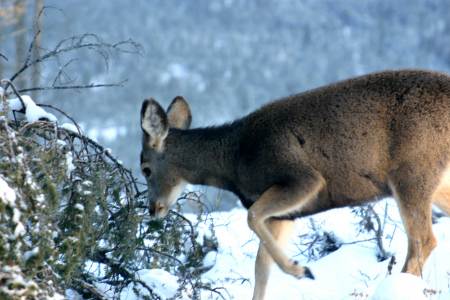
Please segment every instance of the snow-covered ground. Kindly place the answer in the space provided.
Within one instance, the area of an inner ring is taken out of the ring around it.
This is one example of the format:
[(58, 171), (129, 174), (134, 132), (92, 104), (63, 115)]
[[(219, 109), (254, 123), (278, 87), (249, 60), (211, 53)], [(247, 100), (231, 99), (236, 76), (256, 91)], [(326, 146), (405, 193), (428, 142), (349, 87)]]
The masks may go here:
[[(450, 217), (440, 217), (432, 227), (438, 241), (438, 247), (433, 251), (424, 268), (422, 278), (400, 273), (406, 254), (406, 238), (395, 203), (392, 199), (376, 203), (375, 210), (381, 214), (387, 209), (389, 217), (382, 220), (384, 227), (384, 243), (386, 250), (395, 255), (397, 263), (393, 266), (392, 275), (388, 275), (389, 259), (381, 262), (377, 261), (377, 248), (375, 240), (370, 240), (374, 233), (360, 233), (359, 218), (347, 208), (333, 210), (313, 216), (315, 226), (321, 230), (333, 232), (342, 245), (338, 250), (314, 261), (310, 261), (299, 253), (306, 248), (299, 236), (311, 232), (311, 220), (304, 218), (296, 221), (296, 231), (291, 243), (285, 252), (311, 268), (316, 280), (303, 279), (299, 280), (283, 273), (274, 265), (267, 291), (267, 299), (300, 299), (307, 300), (352, 299), (395, 300), (408, 299), (430, 299), (437, 300), (450, 299)], [(212, 213), (211, 218), (215, 225), (215, 231), (219, 244), (219, 251), (209, 253), (203, 263), (213, 267), (202, 276), (204, 280), (211, 283), (213, 287), (225, 287), (220, 290), (223, 297), (208, 291), (203, 292), (202, 299), (251, 299), (254, 281), (253, 268), (259, 240), (248, 228), (246, 221), (246, 211), (242, 209), (235, 209), (229, 212)], [(158, 277), (144, 275), (142, 279), (149, 278), (152, 286), (158, 286)], [(161, 296), (172, 294), (166, 288), (161, 292)], [(159, 278), (167, 282), (167, 274)], [(123, 294), (121, 299), (133, 299)], [(204, 224), (205, 233), (209, 224)]]

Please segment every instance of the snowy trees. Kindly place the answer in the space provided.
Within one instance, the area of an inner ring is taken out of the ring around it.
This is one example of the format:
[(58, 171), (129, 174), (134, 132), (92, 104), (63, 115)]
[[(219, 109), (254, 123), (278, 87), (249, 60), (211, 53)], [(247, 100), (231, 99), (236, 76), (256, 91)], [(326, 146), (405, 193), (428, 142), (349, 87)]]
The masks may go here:
[(214, 240), (198, 241), (194, 224), (175, 212), (165, 221), (148, 220), (146, 201), (138, 183), (131, 173), (106, 149), (78, 132), (74, 132), (53, 122), (39, 121), (31, 123), (8, 121), (4, 110), (0, 122), (0, 259), (3, 267), (0, 271), (0, 278), (7, 283), (0, 288), (0, 296), (16, 299), (20, 295), (32, 295), (38, 299), (46, 299), (67, 288), (72, 288), (86, 296), (102, 299), (106, 288), (111, 289), (111, 294), (118, 293), (130, 283), (143, 289), (136, 289), (138, 294), (156, 297), (153, 290), (134, 275), (138, 270), (151, 268), (166, 269), (186, 283), (179, 290), (188, 289), (192, 294), (201, 284), (194, 270), (201, 267), (202, 258), (208, 250), (215, 247)]
[[(208, 251), (217, 248), (213, 233), (199, 237), (196, 223), (175, 212), (163, 221), (149, 220), (145, 187), (109, 150), (86, 136), (78, 124), (68, 114), (54, 106), (35, 102), (31, 97), (24, 95), (24, 91), (43, 91), (51, 89), (71, 89), (115, 86), (119, 84), (85, 84), (72, 81), (68, 84), (59, 81), (67, 74), (66, 67), (76, 60), (63, 56), (85, 49), (99, 54), (103, 61), (108, 61), (111, 53), (138, 52), (140, 46), (132, 41), (107, 43), (95, 34), (84, 34), (67, 38), (39, 53), (34, 52), (36, 38), (40, 34), (38, 29), (31, 38), (27, 54), (16, 68), (6, 68), (13, 71), (4, 73), (0, 85), (0, 299), (62, 299), (66, 289), (72, 289), (82, 296), (92, 299), (118, 298), (123, 289), (141, 299), (158, 299), (160, 294), (139, 277), (148, 275), (144, 270), (153, 269), (169, 271), (177, 283), (175, 294), (196, 298), (200, 288), (208, 288), (199, 278), (204, 269), (201, 261)], [(56, 59), (62, 65), (49, 85), (16, 87), (15, 83), (20, 77), (31, 83), (29, 69)], [(3, 64), (13, 63), (8, 60), (9, 52), (1, 50)]]

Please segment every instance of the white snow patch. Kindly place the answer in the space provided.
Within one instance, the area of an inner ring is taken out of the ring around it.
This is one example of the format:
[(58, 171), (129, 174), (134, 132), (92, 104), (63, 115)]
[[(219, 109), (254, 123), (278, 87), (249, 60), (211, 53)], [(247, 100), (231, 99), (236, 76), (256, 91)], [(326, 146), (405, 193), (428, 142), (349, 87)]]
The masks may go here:
[(79, 293), (72, 289), (68, 289), (65, 291), (65, 295), (68, 300), (82, 300), (84, 299)]
[[(301, 235), (312, 233), (309, 218), (303, 218), (296, 221), (295, 231), (291, 241), (284, 249), (288, 256), (299, 260), (300, 264), (310, 267), (317, 280), (298, 280), (284, 273), (278, 267), (273, 266), (267, 288), (266, 299), (310, 299), (319, 300), (340, 299), (344, 300), (369, 299), (381, 282), (387, 276), (389, 260), (379, 262), (376, 257), (377, 251), (376, 241), (372, 240), (374, 234), (360, 233), (358, 224), (359, 218), (352, 214), (350, 208), (341, 208), (313, 216), (314, 222), (320, 225), (321, 230), (333, 232), (344, 244), (337, 250), (315, 261), (310, 261), (298, 253), (308, 245), (303, 245)], [(215, 224), (214, 229), (219, 244), (213, 268), (202, 275), (202, 279), (215, 287), (224, 287), (228, 291), (224, 294), (226, 299), (251, 299), (254, 283), (254, 265), (259, 242), (257, 236), (247, 227), (247, 212), (243, 209), (235, 209), (229, 212), (212, 213), (208, 216)], [(436, 291), (436, 295), (426, 296), (430, 300), (439, 300), (450, 299), (450, 255), (450, 218), (442, 217), (433, 227), (439, 246), (433, 251), (424, 268), (424, 279), (431, 291)], [(400, 274), (406, 255), (407, 247), (406, 236), (394, 201), (390, 199), (376, 204), (374, 208), (379, 212), (383, 212), (387, 204), (388, 216), (386, 220), (383, 240), (386, 250), (394, 254), (397, 262), (392, 269), (392, 274)], [(202, 291), (202, 299), (221, 299), (221, 297), (210, 292)], [(400, 299), (395, 295), (387, 299)], [(210, 224), (205, 224), (201, 227), (208, 228)], [(421, 298), (406, 298), (410, 299), (423, 299)]]
[[(16, 222), (16, 226), (14, 232), (14, 237), (16, 238), (20, 236), (23, 236), (26, 232), (24, 225), (19, 220)], [(15, 207), (14, 212), (14, 216), (16, 216), (16, 213), (19, 212), (19, 217), (20, 215), (20, 213)]]
[(203, 267), (208, 268), (209, 268), (215, 265), (217, 256), (217, 251), (209, 251), (205, 256), (202, 263), (203, 263)]
[[(144, 269), (136, 272), (136, 277), (146, 283), (157, 295), (163, 299), (168, 299), (174, 297), (176, 293), (179, 286), (177, 282), (177, 277), (171, 274), (164, 270), (160, 269)], [(132, 286), (131, 284), (121, 292), (121, 300), (136, 300), (141, 299), (136, 296), (132, 290)], [(136, 288), (139, 288), (142, 293), (145, 293), (145, 289), (137, 285)]]
[(36, 257), (39, 253), (39, 247), (36, 247), (28, 251), (26, 251), (23, 255), (23, 260), (26, 261), (30, 260), (31, 258)]
[[(14, 110), (19, 111), (23, 109), (24, 108), (19, 98), (8, 99), (8, 105), (11, 110)], [(26, 106), (26, 103), (25, 104)]]
[(80, 211), (84, 211), (84, 206), (82, 204), (78, 203), (77, 202), (74, 206), (74, 208)]
[(91, 187), (93, 184), (93, 182), (89, 180), (86, 180), (82, 182), (82, 186), (83, 185), (87, 187)]
[[(21, 97), (25, 106), (25, 115), (28, 122), (35, 122), (39, 120), (46, 120), (56, 122), (57, 118), (53, 114), (46, 112), (43, 108), (38, 106), (29, 95), (22, 95)], [(10, 109), (18, 111), (23, 109), (22, 103), (19, 98), (13, 98), (8, 101)]]
[(16, 195), (15, 191), (11, 188), (9, 186), (5, 180), (0, 176), (0, 200), (1, 200), (6, 204), (10, 206), (14, 206), (15, 204), (16, 199)]
[(59, 146), (63, 147), (67, 145), (67, 142), (63, 140), (58, 139), (56, 142)]
[(71, 174), (76, 168), (73, 163), (73, 157), (71, 152), (70, 151), (65, 154), (67, 170), (66, 171), (66, 176), (69, 177), (70, 177)]
[(425, 289), (428, 289), (427, 283), (420, 278), (416, 276), (410, 274), (404, 273), (392, 274), (394, 275), (389, 276), (383, 280), (381, 282), (376, 289), (374, 294), (371, 300), (412, 300), (410, 299), (419, 300), (428, 300), (424, 293)]
[(52, 296), (47, 297), (46, 299), (49, 300), (62, 300), (67, 299), (64, 296), (58, 293), (54, 293), (54, 295)]

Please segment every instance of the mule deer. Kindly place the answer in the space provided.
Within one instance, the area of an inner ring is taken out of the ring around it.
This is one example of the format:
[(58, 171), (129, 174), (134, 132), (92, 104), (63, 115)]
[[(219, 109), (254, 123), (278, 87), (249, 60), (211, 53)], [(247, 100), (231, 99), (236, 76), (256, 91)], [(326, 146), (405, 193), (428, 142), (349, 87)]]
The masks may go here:
[(214, 127), (190, 129), (191, 115), (188, 103), (181, 97), (175, 97), (166, 112), (154, 99), (144, 100), (141, 111), (141, 125), (143, 132), (141, 166), (148, 183), (151, 213), (163, 218), (181, 192), (185, 183), (211, 185), (234, 192), (248, 210), (248, 225), (256, 233), (260, 240), (255, 269), (256, 278), (253, 299), (263, 299), (270, 268), (273, 261), (285, 272), (299, 278), (313, 276), (309, 269), (288, 258), (282, 251), (294, 219), (338, 207), (357, 205), (391, 195), (396, 199), (408, 238), (408, 252), (402, 271), (419, 275), (426, 259), (437, 243), (432, 232), (431, 211), (432, 202), (450, 214), (450, 77), (440, 73), (416, 70), (403, 70), (375, 73), (343, 81), (275, 101), (232, 123)]

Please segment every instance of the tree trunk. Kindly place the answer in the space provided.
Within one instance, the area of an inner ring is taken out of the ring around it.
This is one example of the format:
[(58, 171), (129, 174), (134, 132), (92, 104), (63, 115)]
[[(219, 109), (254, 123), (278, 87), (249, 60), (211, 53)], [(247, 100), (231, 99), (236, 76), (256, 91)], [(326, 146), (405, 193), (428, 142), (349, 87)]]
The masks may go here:
[[(34, 42), (34, 46), (32, 50), (32, 60), (37, 59), (40, 55), (41, 44), (42, 24), (42, 20), (44, 14), (40, 15), (44, 5), (44, 0), (35, 0), (35, 14), (34, 21), (35, 19), (34, 30), (34, 35), (35, 39)], [(40, 83), (40, 75), (41, 71), (40, 68), (40, 64), (34, 64), (32, 68), (32, 82), (31, 87), (38, 87)], [(31, 95), (33, 99), (37, 98), (37, 91), (33, 91)]]
[[(16, 20), (15, 27), (15, 34), (16, 54), (16, 58), (15, 69), (18, 70), (20, 69), (25, 60), (26, 54), (26, 24), (25, 19), (26, 5), (26, 1), (22, 0), (15, 0), (14, 5), (14, 11)], [(22, 76), (15, 80), (15, 85), (20, 89), (25, 87), (25, 81)]]
[[(2, 43), (2, 36), (3, 38), (6, 32), (5, 28), (6, 26), (6, 21), (0, 18), (0, 43)], [(0, 79), (3, 79), (4, 67), (5, 59), (2, 57), (0, 57)], [(0, 8), (6, 6), (5, 0), (0, 0)], [(4, 55), (5, 55), (5, 53), (1, 53)]]

